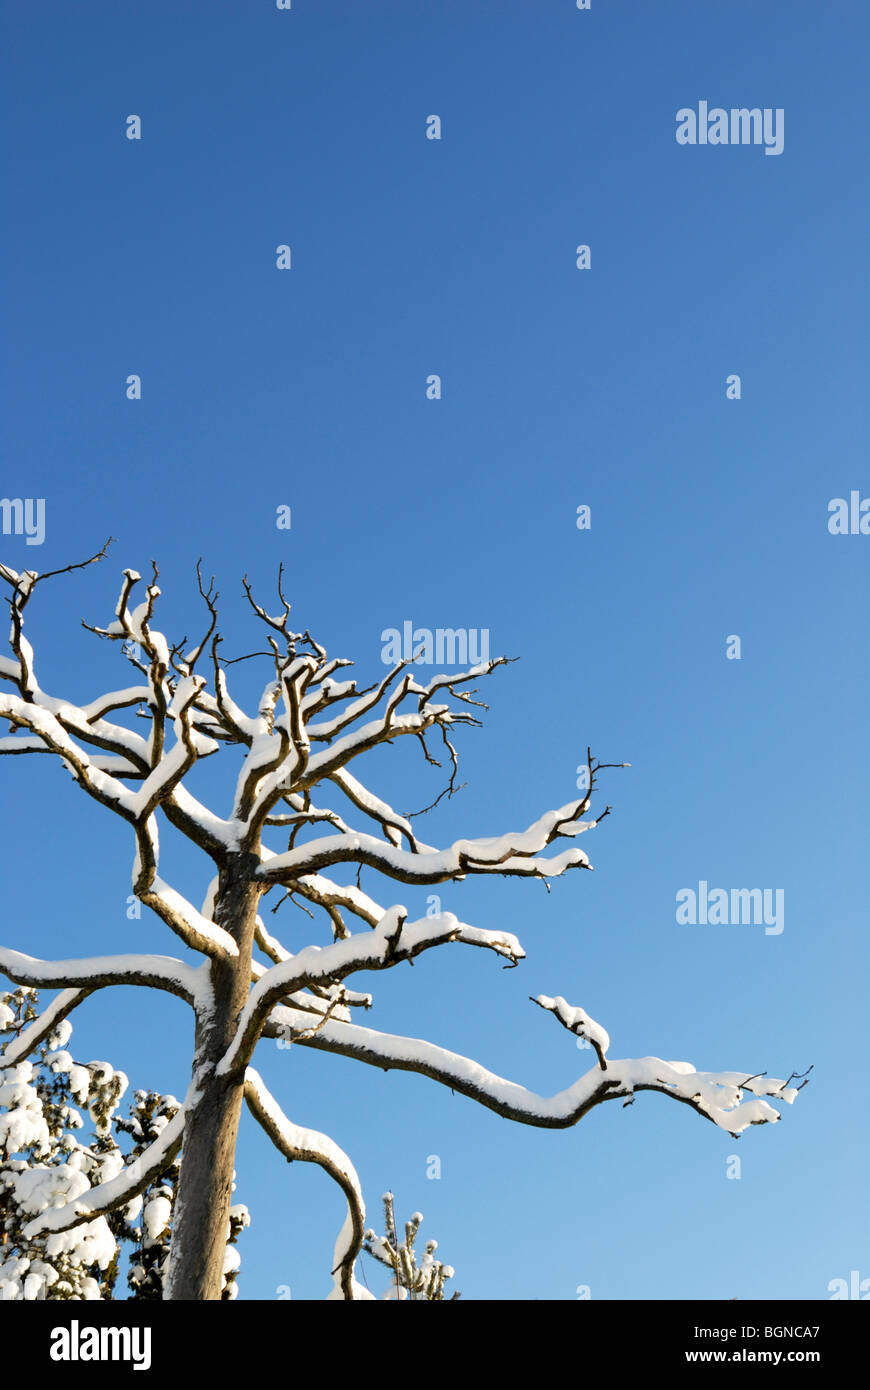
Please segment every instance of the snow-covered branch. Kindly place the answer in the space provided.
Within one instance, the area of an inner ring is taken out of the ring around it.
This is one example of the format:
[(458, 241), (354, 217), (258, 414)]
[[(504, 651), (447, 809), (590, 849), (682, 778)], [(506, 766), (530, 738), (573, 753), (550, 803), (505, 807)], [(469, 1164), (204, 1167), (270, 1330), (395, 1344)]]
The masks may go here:
[(0, 1057), (0, 1066), (10, 1066), (25, 1058), (44, 1041), (52, 1035), (59, 1024), (68, 1017), (71, 1012), (92, 993), (92, 988), (72, 988), (64, 990), (53, 999), (37, 1017), (8, 1042)]
[[(280, 571), (276, 612), (256, 601), (246, 578), (244, 591), (268, 647), (234, 659), (267, 661), (268, 675), (253, 716), (234, 699), (222, 650), (215, 585), (196, 578), (208, 615), (200, 642), (171, 644), (154, 622), (160, 592), (156, 564), (140, 604), (131, 600), (141, 575), (125, 569), (113, 622), (90, 631), (123, 649), (142, 679), (80, 705), (48, 694), (39, 686), (37, 658), (24, 631), (24, 613), (42, 576), (0, 565), (0, 580), (12, 586), (10, 655), (0, 659), (0, 717), (10, 723), (0, 756), (47, 752), (57, 757), (91, 798), (128, 821), (135, 839), (133, 891), (203, 961), (198, 970), (167, 957), (130, 955), (48, 962), (0, 949), (0, 969), (25, 987), (48, 986), (62, 991), (37, 1020), (30, 1013), (8, 1058), (21, 1058), (94, 989), (135, 983), (176, 994), (197, 1011), (193, 1080), (185, 1107), (135, 1165), (85, 1193), (73, 1182), (67, 1206), (39, 1214), (40, 1229), (61, 1231), (129, 1202), (177, 1151), (185, 1125), (167, 1297), (205, 1299), (222, 1297), (228, 1204), (242, 1095), (286, 1156), (321, 1163), (343, 1186), (350, 1210), (336, 1249), (336, 1297), (361, 1298), (352, 1273), (364, 1230), (362, 1201), (350, 1161), (328, 1139), (291, 1125), (248, 1064), (261, 1035), (354, 1058), (381, 1069), (419, 1072), (513, 1121), (552, 1129), (572, 1126), (597, 1104), (650, 1089), (682, 1102), (730, 1134), (780, 1118), (772, 1102), (792, 1103), (798, 1091), (791, 1083), (738, 1072), (697, 1072), (691, 1065), (651, 1057), (613, 1061), (605, 1028), (560, 996), (536, 995), (534, 1002), (595, 1051), (597, 1066), (549, 1099), (431, 1042), (388, 1034), (351, 1023), (351, 1005), (370, 1005), (370, 997), (345, 988), (356, 970), (382, 970), (449, 941), (490, 949), (513, 966), (525, 955), (513, 934), (470, 926), (446, 911), (408, 923), (404, 907), (381, 905), (384, 889), (359, 885), (363, 868), (408, 885), (433, 885), (485, 874), (546, 880), (591, 865), (575, 838), (601, 823), (610, 808), (588, 813), (600, 765), (587, 749), (587, 789), (581, 798), (539, 816), (526, 828), (491, 837), (456, 839), (444, 849), (425, 844), (414, 828), (420, 818), (457, 790), (458, 756), (451, 731), (480, 724), (476, 682), (507, 661), (504, 657), (425, 681), (404, 661), (364, 690), (332, 676), (347, 661), (332, 659), (308, 632), (293, 632)], [(413, 797), (424, 809), (403, 815), (349, 770), (369, 752), (409, 739), (420, 744), (427, 765), (441, 766), (428, 745), (430, 733), (445, 745), (448, 781), (437, 797)], [(165, 821), (210, 857), (212, 882), (200, 911), (159, 876), (159, 833)], [(262, 923), (262, 901), (272, 888), (333, 935), (290, 952)], [(186, 785), (201, 759), (220, 753), (229, 744), (240, 766), (224, 817), (199, 800)], [(326, 871), (343, 864), (356, 873), (356, 884), (337, 884)], [(211, 655), (211, 685), (193, 669), (208, 648)], [(135, 704), (145, 736), (119, 723)]]
[(195, 1007), (207, 986), (202, 971), (173, 958), (149, 955), (124, 955), (55, 961), (44, 961), (0, 946), (0, 971), (15, 983), (40, 988), (57, 988), (62, 991), (16, 1038), (9, 1042), (0, 1060), (1, 1065), (10, 1065), (26, 1057), (82, 1002), (97, 989), (119, 985), (131, 985), (158, 989), (175, 995)]
[[(0, 692), (0, 718), (6, 718), (13, 729), (24, 728), (39, 740), (45, 750), (58, 756), (66, 765), (75, 779), (91, 797), (132, 823), (136, 818), (135, 804), (132, 793), (117, 779), (99, 769), (69, 735), (58, 717), (44, 706), (18, 696)], [(15, 751), (14, 740), (4, 739), (0, 749), (0, 753)]]
[(382, 969), (413, 958), (427, 948), (458, 939), (463, 925), (450, 912), (408, 923), (406, 909), (396, 905), (387, 911), (374, 931), (356, 934), (322, 949), (313, 946), (269, 968), (253, 987), (241, 1015), (234, 1040), (219, 1065), (219, 1074), (230, 1074), (247, 1064), (273, 1006), (287, 995), (321, 982), (336, 983), (360, 969)]
[(238, 946), (230, 933), (201, 914), (180, 894), (155, 876), (149, 888), (140, 888), (136, 890), (141, 900), (147, 905), (190, 947), (208, 956), (223, 958), (238, 956)]
[(164, 990), (193, 1003), (203, 979), (196, 969), (175, 958), (153, 955), (120, 955), (51, 961), (43, 960), (0, 946), (0, 971), (17, 983), (41, 988), (78, 989), (85, 988), (89, 990), (120, 984), (138, 985)]
[(340, 863), (360, 863), (376, 869), (388, 876), (412, 884), (434, 884), (469, 874), (493, 873), (543, 878), (559, 876), (571, 867), (589, 867), (588, 855), (576, 847), (550, 858), (542, 857), (539, 852), (558, 838), (575, 836), (596, 825), (597, 821), (583, 822), (575, 818), (584, 803), (572, 803), (560, 810), (549, 812), (526, 831), (506, 834), (496, 838), (464, 839), (443, 850), (406, 851), (367, 834), (343, 834), (321, 837), (280, 854), (270, 855), (257, 874), (264, 883), (292, 883), (300, 877)]
[(127, 1165), (114, 1177), (87, 1190), (60, 1207), (53, 1207), (43, 1212), (24, 1227), (24, 1235), (31, 1238), (49, 1232), (61, 1232), (127, 1205), (170, 1165), (182, 1144), (185, 1113), (183, 1105), (161, 1132), (156, 1140), (137, 1158)]
[[(740, 1071), (700, 1073), (690, 1064), (649, 1057), (632, 1060), (607, 1060), (606, 1072), (597, 1065), (563, 1091), (547, 1099), (484, 1068), (475, 1061), (424, 1040), (391, 1035), (355, 1025), (329, 1021), (313, 1035), (299, 1040), (304, 1046), (348, 1056), (385, 1070), (396, 1069), (423, 1074), (474, 1100), (507, 1119), (537, 1127), (568, 1128), (584, 1117), (597, 1104), (615, 1098), (631, 1099), (638, 1091), (653, 1090), (689, 1105), (708, 1120), (735, 1136), (751, 1125), (779, 1120), (779, 1112), (764, 1099), (743, 1100), (743, 1093), (793, 1103), (798, 1090), (784, 1081)], [(284, 1005), (275, 1008), (264, 1033), (279, 1037), (304, 1026), (304, 1015)]]
[(569, 1032), (586, 1041), (594, 1048), (602, 1070), (607, 1070), (606, 1053), (610, 1045), (610, 1038), (605, 1029), (588, 1016), (582, 1008), (569, 1005), (561, 995), (554, 998), (541, 995), (530, 999), (542, 1008), (553, 1013), (557, 1019)]
[(245, 1074), (244, 1090), (248, 1107), (281, 1153), (290, 1161), (314, 1162), (323, 1168), (341, 1188), (347, 1201), (348, 1213), (336, 1242), (333, 1259), (334, 1288), (328, 1298), (342, 1300), (370, 1300), (374, 1297), (354, 1279), (354, 1271), (365, 1233), (365, 1210), (359, 1179), (349, 1158), (334, 1141), (317, 1131), (298, 1127), (290, 1122), (255, 1070), (249, 1067)]

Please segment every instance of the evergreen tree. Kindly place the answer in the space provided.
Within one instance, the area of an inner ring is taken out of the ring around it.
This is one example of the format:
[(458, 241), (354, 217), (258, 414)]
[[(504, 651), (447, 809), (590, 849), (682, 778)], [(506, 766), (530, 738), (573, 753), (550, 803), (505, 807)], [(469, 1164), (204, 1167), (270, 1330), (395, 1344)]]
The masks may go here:
[[(177, 1156), (131, 1202), (61, 1233), (28, 1233), (27, 1227), (36, 1215), (61, 1201), (73, 1201), (98, 1184), (106, 1182), (143, 1155), (180, 1109), (176, 1098), (138, 1089), (125, 1117), (118, 1110), (128, 1085), (127, 1077), (105, 1062), (77, 1063), (68, 1049), (73, 1027), (63, 1019), (34, 1051), (34, 1058), (4, 1068), (0, 1051), (0, 1300), (114, 1300), (122, 1255), (129, 1255), (127, 1281), (132, 1299), (162, 1300), (179, 1171)], [(0, 1046), (16, 1038), (38, 1017), (36, 989), (21, 985), (12, 992), (0, 992)], [(246, 1206), (231, 1207), (221, 1298), (229, 1301), (238, 1295), (238, 1238), (250, 1221)]]

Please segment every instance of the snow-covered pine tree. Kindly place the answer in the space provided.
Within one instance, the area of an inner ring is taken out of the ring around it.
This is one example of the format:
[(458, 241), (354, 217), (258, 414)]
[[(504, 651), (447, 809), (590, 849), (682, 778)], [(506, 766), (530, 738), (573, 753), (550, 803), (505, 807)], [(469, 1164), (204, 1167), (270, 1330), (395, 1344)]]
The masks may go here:
[[(127, 1083), (124, 1075), (99, 1062), (88, 1068), (77, 1065), (65, 1049), (72, 1030), (68, 1020), (61, 1020), (39, 1045), (35, 1061), (21, 1060), (6, 1068), (0, 1055), (0, 1297), (4, 1300), (74, 1299), (91, 1300), (111, 1298), (118, 1271), (118, 1247), (106, 1215), (59, 1233), (30, 1234), (28, 1229), (32, 1219), (64, 1198), (73, 1199), (100, 1182), (112, 1180), (123, 1168), (123, 1159), (111, 1136), (111, 1118)], [(21, 986), (13, 992), (0, 994), (0, 1041), (18, 1038), (26, 1024), (36, 1019), (37, 991)], [(93, 1125), (92, 1143), (83, 1143), (78, 1135), (85, 1124), (80, 1107), (87, 1109)]]
[[(171, 993), (191, 1007), (194, 1025), (191, 1083), (181, 1108), (137, 1161), (116, 1176), (34, 1217), (27, 1231), (61, 1233), (133, 1202), (184, 1146), (164, 1297), (215, 1301), (221, 1297), (239, 1117), (244, 1102), (286, 1158), (317, 1163), (340, 1185), (349, 1207), (334, 1253), (332, 1299), (371, 1298), (354, 1274), (366, 1227), (359, 1181), (349, 1158), (329, 1137), (290, 1122), (251, 1064), (261, 1038), (278, 1038), (376, 1066), (417, 1072), (516, 1122), (553, 1128), (571, 1127), (599, 1104), (649, 1090), (679, 1101), (731, 1134), (781, 1118), (770, 1099), (792, 1103), (800, 1087), (756, 1071), (699, 1072), (689, 1063), (609, 1058), (610, 1038), (601, 1025), (560, 996), (533, 999), (573, 1036), (590, 1042), (597, 1062), (569, 1088), (548, 1099), (488, 1071), (473, 1060), (429, 1043), (358, 1026), (351, 1014), (373, 1001), (347, 984), (357, 972), (390, 969), (438, 946), (459, 943), (485, 949), (515, 965), (526, 955), (517, 937), (499, 929), (477, 928), (444, 911), (411, 921), (403, 904), (379, 899), (328, 872), (372, 870), (388, 891), (395, 882), (414, 887), (460, 882), (472, 874), (547, 879), (590, 865), (575, 839), (599, 825), (609, 809), (587, 819), (601, 766), (589, 753), (587, 787), (580, 798), (536, 816), (526, 828), (434, 847), (419, 839), (412, 815), (401, 815), (349, 770), (371, 751), (412, 741), (422, 746), (428, 764), (438, 764), (427, 739), (439, 739), (451, 771), (440, 798), (456, 790), (457, 758), (451, 732), (480, 722), (470, 687), (507, 662), (500, 656), (467, 670), (424, 679), (418, 666), (400, 659), (387, 675), (362, 688), (337, 676), (349, 661), (333, 657), (307, 632), (293, 631), (279, 575), (279, 612), (270, 615), (244, 582), (247, 601), (269, 644), (269, 673), (253, 713), (234, 700), (221, 651), (216, 590), (196, 573), (208, 617), (201, 641), (170, 643), (154, 622), (160, 592), (156, 565), (141, 602), (130, 606), (141, 575), (125, 569), (113, 619), (92, 633), (123, 646), (137, 672), (136, 684), (98, 695), (86, 705), (43, 691), (24, 625), (26, 608), (49, 577), (0, 565), (0, 577), (10, 589), (10, 656), (0, 658), (0, 716), (10, 722), (0, 753), (54, 755), (93, 803), (125, 821), (135, 842), (132, 891), (202, 962), (202, 969), (162, 956), (132, 954), (49, 963), (0, 947), (0, 968), (13, 982), (62, 991), (11, 1047), (7, 1062), (22, 1061), (94, 990), (122, 984)], [(201, 911), (159, 875), (158, 819), (198, 848), (209, 865)], [(328, 937), (292, 954), (265, 928), (259, 906), (274, 889), (321, 912)], [(218, 757), (226, 746), (243, 756), (226, 814), (209, 808), (190, 789), (189, 775), (202, 759)], [(137, 705), (144, 717), (136, 730), (122, 720)], [(342, 813), (330, 805), (334, 793), (342, 798)], [(210, 663), (212, 685), (197, 667)]]
[[(104, 1062), (77, 1063), (70, 1052), (72, 1025), (64, 1019), (37, 1048), (33, 1059), (4, 1068), (3, 1048), (38, 1016), (38, 991), (22, 985), (12, 992), (0, 992), (0, 1300), (114, 1299), (121, 1256), (129, 1255), (127, 1281), (132, 1299), (161, 1299), (170, 1243), (173, 1210), (179, 1170), (176, 1158), (131, 1203), (64, 1233), (26, 1235), (24, 1227), (62, 1193), (82, 1192), (137, 1162), (178, 1112), (177, 1099), (151, 1091), (137, 1090), (125, 1117), (118, 1108), (127, 1088), (127, 1076)], [(228, 1301), (238, 1295), (238, 1237), (250, 1221), (246, 1206), (231, 1207), (221, 1298)]]
[[(454, 1269), (434, 1257), (439, 1242), (432, 1240), (426, 1242), (423, 1255), (418, 1265), (415, 1243), (424, 1216), (416, 1211), (406, 1223), (402, 1240), (398, 1238), (394, 1207), (394, 1195), (389, 1191), (382, 1196), (384, 1210), (384, 1235), (379, 1238), (373, 1229), (365, 1232), (363, 1250), (391, 1270), (391, 1281), (382, 1299), (392, 1301), (445, 1301), (444, 1285), (446, 1281), (454, 1277)], [(450, 1297), (450, 1301), (458, 1299), (460, 1293), (454, 1292)]]

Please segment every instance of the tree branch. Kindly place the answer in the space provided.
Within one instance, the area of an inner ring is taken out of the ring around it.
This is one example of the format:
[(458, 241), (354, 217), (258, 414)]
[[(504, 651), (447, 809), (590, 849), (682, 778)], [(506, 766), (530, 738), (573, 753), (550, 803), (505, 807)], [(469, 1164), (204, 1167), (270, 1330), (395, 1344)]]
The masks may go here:
[(366, 1300), (373, 1297), (354, 1278), (355, 1263), (362, 1245), (365, 1228), (365, 1209), (358, 1177), (348, 1156), (328, 1137), (314, 1130), (300, 1128), (289, 1121), (254, 1069), (246, 1069), (244, 1088), (248, 1107), (278, 1149), (288, 1161), (314, 1162), (323, 1168), (341, 1188), (347, 1201), (348, 1214), (335, 1245), (333, 1270), (334, 1288), (330, 1297), (343, 1300)]
[[(423, 1040), (385, 1034), (353, 1024), (331, 1022), (299, 1045), (351, 1057), (384, 1070), (396, 1069), (423, 1074), (508, 1119), (531, 1126), (556, 1129), (572, 1127), (596, 1105), (611, 1099), (631, 1097), (640, 1090), (654, 1090), (692, 1107), (696, 1112), (736, 1137), (748, 1126), (778, 1121), (780, 1114), (764, 1100), (741, 1101), (743, 1091), (792, 1103), (798, 1092), (783, 1081), (750, 1076), (744, 1072), (700, 1073), (686, 1063), (664, 1061), (654, 1057), (616, 1061), (608, 1059), (606, 1072), (596, 1066), (565, 1090), (547, 1099), (491, 1072), (473, 1060)], [(281, 1036), (287, 1028), (304, 1027), (304, 1018), (283, 1004), (275, 1009), (263, 1033), (267, 1036)]]

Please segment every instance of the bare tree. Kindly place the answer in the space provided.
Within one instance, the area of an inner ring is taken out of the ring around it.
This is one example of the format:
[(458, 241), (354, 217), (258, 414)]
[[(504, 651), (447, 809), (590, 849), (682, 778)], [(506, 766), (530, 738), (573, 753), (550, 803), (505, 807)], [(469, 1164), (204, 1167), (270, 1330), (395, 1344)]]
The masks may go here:
[[(200, 641), (171, 644), (153, 624), (159, 592), (156, 565), (141, 602), (130, 606), (141, 575), (125, 569), (113, 622), (89, 631), (125, 645), (139, 681), (80, 705), (40, 689), (33, 649), (24, 634), (24, 612), (45, 576), (0, 565), (0, 576), (11, 589), (11, 655), (0, 660), (0, 716), (10, 722), (0, 753), (55, 755), (90, 799), (127, 822), (135, 840), (132, 891), (202, 962), (198, 968), (162, 955), (119, 955), (48, 962), (3, 947), (0, 967), (13, 982), (61, 991), (3, 1057), (6, 1065), (24, 1057), (94, 990), (130, 984), (174, 994), (190, 1005), (195, 1023), (191, 1082), (182, 1107), (146, 1152), (111, 1180), (36, 1218), (33, 1230), (63, 1231), (127, 1204), (183, 1150), (165, 1298), (191, 1300), (220, 1299), (238, 1124), (244, 1102), (285, 1157), (319, 1164), (341, 1186), (349, 1210), (336, 1244), (331, 1299), (366, 1298), (353, 1272), (366, 1232), (360, 1183), (348, 1157), (328, 1137), (291, 1123), (251, 1065), (261, 1038), (281, 1038), (378, 1066), (420, 1073), (514, 1121), (549, 1128), (571, 1127), (599, 1103), (652, 1089), (680, 1101), (732, 1134), (780, 1118), (765, 1096), (791, 1102), (797, 1093), (789, 1082), (741, 1072), (700, 1073), (687, 1063), (608, 1059), (609, 1039), (602, 1026), (560, 997), (537, 996), (535, 1002), (595, 1049), (597, 1064), (562, 1093), (547, 1100), (442, 1047), (366, 1028), (352, 1022), (353, 1011), (372, 1001), (346, 984), (356, 972), (388, 969), (436, 946), (458, 943), (485, 948), (515, 966), (525, 952), (510, 932), (472, 927), (446, 911), (411, 922), (401, 904), (381, 905), (358, 885), (362, 867), (404, 885), (435, 885), (484, 874), (547, 879), (590, 864), (574, 841), (608, 813), (586, 820), (601, 765), (588, 756), (588, 789), (582, 798), (537, 817), (526, 829), (435, 848), (418, 839), (412, 817), (399, 814), (349, 770), (364, 753), (405, 738), (417, 741), (429, 763), (437, 763), (429, 742), (439, 738), (451, 772), (444, 794), (455, 790), (456, 752), (448, 734), (455, 726), (479, 724), (472, 685), (506, 661), (499, 657), (456, 675), (440, 674), (425, 682), (405, 661), (366, 689), (337, 674), (351, 662), (333, 658), (308, 633), (292, 631), (279, 573), (279, 612), (270, 615), (243, 582), (253, 616), (265, 632), (270, 672), (254, 715), (234, 701), (219, 648), (217, 592), (196, 572), (208, 619)], [(158, 815), (211, 860), (212, 878), (200, 912), (159, 875)], [(291, 954), (263, 924), (260, 901), (273, 890), (321, 915), (332, 940)], [(245, 752), (230, 812), (224, 817), (203, 805), (185, 783), (193, 768), (226, 745), (240, 745)], [(327, 872), (340, 864), (357, 869), (357, 885), (341, 884)], [(118, 718), (140, 705), (146, 732), (128, 729)], [(319, 799), (336, 793), (343, 797), (343, 815)], [(211, 684), (196, 668), (210, 664)], [(280, 849), (264, 842), (282, 836)]]

